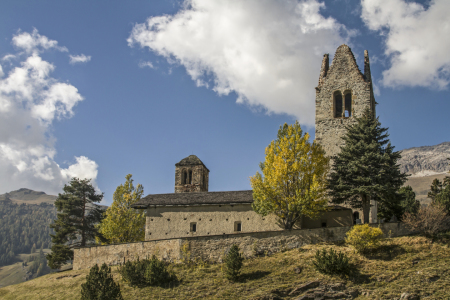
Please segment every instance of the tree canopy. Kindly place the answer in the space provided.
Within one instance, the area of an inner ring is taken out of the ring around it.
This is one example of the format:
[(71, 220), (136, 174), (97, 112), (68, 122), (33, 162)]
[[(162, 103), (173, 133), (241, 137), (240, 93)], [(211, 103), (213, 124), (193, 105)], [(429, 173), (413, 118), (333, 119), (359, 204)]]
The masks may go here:
[(126, 176), (126, 182), (117, 187), (115, 192), (114, 192), (112, 205), (106, 210), (105, 217), (99, 225), (99, 232), (107, 239), (107, 243), (125, 243), (143, 241), (145, 237), (145, 215), (144, 211), (139, 211), (132, 208), (130, 206), (140, 200), (144, 192), (142, 185), (140, 184), (134, 187), (131, 173)]
[(254, 201), (252, 205), (255, 212), (264, 215), (273, 213), (279, 218), (285, 229), (290, 229), (300, 220), (302, 215), (315, 218), (327, 209), (326, 188), (326, 178), (328, 170), (329, 160), (321, 146), (314, 142), (310, 144), (308, 133), (304, 134), (298, 122), (292, 125), (285, 124), (278, 129), (277, 139), (271, 142), (265, 151), (265, 161), (259, 165), (262, 173), (257, 172), (250, 180), (253, 191)]
[(49, 226), (55, 230), (55, 234), (51, 234), (52, 242), (52, 253), (47, 255), (49, 266), (54, 269), (61, 267), (67, 260), (73, 260), (73, 247), (83, 247), (91, 243), (95, 242), (95, 237), (104, 240), (95, 225), (101, 221), (102, 217), (102, 209), (96, 204), (102, 200), (104, 194), (97, 194), (89, 179), (84, 179), (72, 178), (69, 184), (66, 184), (63, 189), (64, 193), (60, 193), (55, 201), (55, 205), (58, 212), (56, 220)]
[(378, 118), (374, 118), (368, 108), (360, 118), (355, 118), (356, 123), (346, 127), (347, 133), (342, 137), (345, 143), (341, 150), (333, 159), (332, 170), (328, 179), (329, 194), (332, 198), (332, 202), (337, 204), (346, 203), (353, 208), (362, 208), (363, 212), (364, 223), (369, 223), (370, 200), (377, 200), (383, 208), (384, 213), (393, 215), (395, 208), (399, 207), (402, 197), (397, 193), (406, 180), (407, 175), (400, 172), (400, 165), (397, 163), (401, 156), (400, 152), (396, 152), (388, 139), (387, 128), (382, 128)]

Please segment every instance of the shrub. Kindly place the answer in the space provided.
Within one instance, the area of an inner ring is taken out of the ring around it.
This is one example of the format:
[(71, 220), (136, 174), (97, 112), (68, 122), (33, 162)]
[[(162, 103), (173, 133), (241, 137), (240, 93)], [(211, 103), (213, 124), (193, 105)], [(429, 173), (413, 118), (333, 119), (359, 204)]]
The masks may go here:
[(123, 280), (129, 284), (131, 286), (146, 286), (145, 277), (146, 260), (140, 261), (139, 259), (136, 261), (128, 261), (121, 265), (118, 270), (121, 275)]
[(166, 265), (163, 261), (158, 260), (154, 254), (151, 259), (147, 263), (145, 271), (145, 279), (148, 285), (161, 285), (165, 283), (175, 281), (177, 277), (173, 274), (172, 274), (167, 270)]
[(97, 264), (91, 268), (89, 273), (86, 277), (86, 283), (81, 285), (81, 300), (101, 300), (118, 299), (123, 300), (120, 289), (120, 285), (114, 281), (111, 272), (111, 268), (104, 263), (100, 270)]
[(379, 228), (370, 227), (367, 223), (362, 225), (358, 225), (354, 226), (351, 230), (347, 232), (346, 242), (355, 248), (357, 252), (361, 253), (365, 253), (376, 248), (383, 237), (383, 231)]
[(136, 286), (140, 287), (145, 286), (155, 286), (160, 285), (177, 280), (175, 274), (171, 273), (167, 270), (167, 266), (164, 262), (159, 260), (154, 254), (151, 259), (138, 260), (133, 262), (129, 261), (119, 267), (119, 272), (122, 276), (123, 280), (131, 286)]
[(404, 214), (403, 221), (407, 227), (424, 235), (429, 237), (445, 231), (450, 229), (450, 218), (447, 214), (447, 211), (444, 205), (438, 204), (434, 204), (426, 207), (420, 207), (416, 214), (408, 213)]
[(239, 252), (239, 247), (236, 245), (232, 245), (224, 260), (225, 264), (225, 270), (224, 268), (225, 275), (227, 279), (233, 281), (237, 281), (239, 277), (240, 271), (242, 267), (244, 258), (243, 258)]
[(349, 258), (345, 253), (341, 252), (337, 252), (332, 249), (328, 250), (324, 249), (322, 251), (317, 249), (313, 262), (315, 269), (321, 273), (328, 274), (337, 274), (342, 275), (349, 274), (350, 270)]

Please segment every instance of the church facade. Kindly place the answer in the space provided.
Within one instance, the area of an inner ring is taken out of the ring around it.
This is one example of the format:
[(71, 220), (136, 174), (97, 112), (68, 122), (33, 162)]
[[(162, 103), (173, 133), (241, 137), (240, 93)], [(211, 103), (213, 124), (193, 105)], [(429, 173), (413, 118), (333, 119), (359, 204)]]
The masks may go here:
[[(262, 216), (254, 212), (251, 205), (253, 201), (252, 190), (242, 191), (208, 192), (210, 170), (196, 155), (190, 155), (175, 164), (175, 193), (148, 195), (132, 206), (137, 209), (146, 209), (146, 215), (145, 241), (195, 236), (226, 235), (235, 233), (250, 232), (279, 231), (285, 230), (279, 223), (275, 215)], [(355, 123), (355, 117), (360, 117), (366, 108), (370, 109), (375, 117), (375, 102), (371, 78), (368, 51), (364, 52), (364, 74), (359, 70), (354, 56), (350, 48), (346, 45), (342, 45), (338, 48), (330, 67), (328, 54), (324, 55), (319, 78), (319, 83), (316, 89), (316, 141), (322, 145), (325, 150), (327, 156), (334, 156), (339, 152), (343, 142), (341, 138), (346, 132), (345, 126)], [(343, 206), (329, 205), (330, 210), (322, 214), (320, 218), (312, 220), (304, 216), (294, 229), (306, 229), (328, 227), (350, 226), (362, 217), (362, 211)], [(370, 222), (376, 222), (377, 204), (373, 201), (370, 213)]]

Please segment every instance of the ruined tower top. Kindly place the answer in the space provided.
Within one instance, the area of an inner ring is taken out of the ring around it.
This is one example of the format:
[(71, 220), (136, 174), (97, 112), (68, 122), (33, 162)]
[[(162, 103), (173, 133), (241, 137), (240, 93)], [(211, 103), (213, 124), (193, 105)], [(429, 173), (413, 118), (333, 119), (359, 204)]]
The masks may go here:
[(355, 122), (354, 117), (360, 117), (366, 108), (369, 108), (375, 117), (375, 100), (373, 95), (373, 91), (368, 51), (364, 51), (364, 75), (359, 69), (354, 56), (350, 48), (345, 44), (338, 47), (334, 56), (331, 66), (329, 64), (329, 55), (325, 54), (321, 66), (318, 85), (316, 88), (316, 114), (315, 118), (316, 140), (322, 145), (328, 156), (334, 156), (339, 152), (343, 142), (341, 138), (346, 132), (345, 127)]
[(198, 157), (194, 155), (190, 155), (179, 162), (175, 164), (176, 169), (175, 172), (175, 193), (194, 192), (208, 192), (209, 175), (209, 170), (204, 164)]

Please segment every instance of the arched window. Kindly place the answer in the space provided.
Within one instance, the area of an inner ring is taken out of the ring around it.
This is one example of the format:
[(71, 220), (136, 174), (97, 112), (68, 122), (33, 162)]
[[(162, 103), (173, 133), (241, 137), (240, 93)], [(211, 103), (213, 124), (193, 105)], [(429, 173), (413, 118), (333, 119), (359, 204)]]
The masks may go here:
[(182, 180), (182, 184), (187, 184), (187, 174), (186, 170), (183, 171)]
[(192, 170), (189, 170), (189, 184), (192, 184)]
[(342, 117), (342, 112), (343, 106), (342, 95), (340, 91), (338, 91), (334, 93), (334, 113), (335, 111), (334, 117), (337, 118)]
[(344, 116), (347, 117), (351, 117), (352, 105), (352, 96), (351, 91), (347, 91), (349, 92), (345, 92), (345, 105)]

